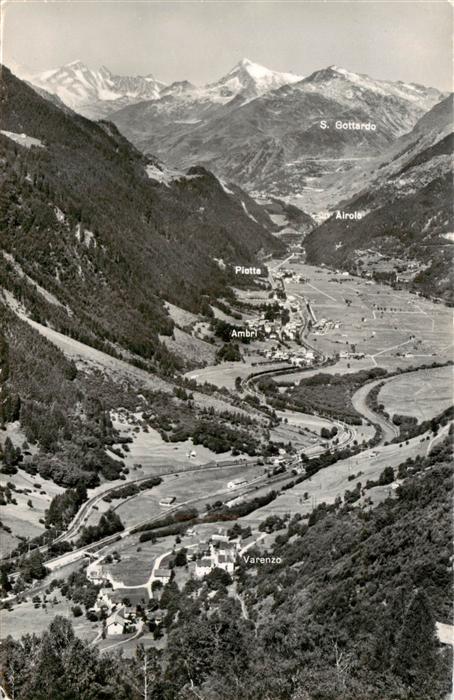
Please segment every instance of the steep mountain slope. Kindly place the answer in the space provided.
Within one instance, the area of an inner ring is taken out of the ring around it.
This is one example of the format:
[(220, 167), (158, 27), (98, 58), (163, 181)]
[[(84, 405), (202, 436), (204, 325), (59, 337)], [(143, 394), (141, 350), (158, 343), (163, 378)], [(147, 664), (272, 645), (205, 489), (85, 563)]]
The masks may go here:
[(2, 156), (1, 237), (6, 257), (1, 257), (1, 282), (41, 320), (92, 345), (100, 345), (112, 352), (113, 344), (158, 362), (168, 362), (168, 354), (158, 340), (158, 333), (171, 334), (173, 324), (163, 305), (164, 299), (194, 311), (204, 309), (212, 298), (228, 295), (233, 272), (220, 268), (215, 258), (236, 264), (253, 264), (261, 254), (284, 250), (282, 245), (245, 209), (245, 193), (241, 199), (221, 185), (211, 173), (196, 167), (184, 175), (173, 172), (162, 178), (162, 169), (136, 151), (109, 123), (95, 124), (78, 115), (63, 112), (3, 68), (1, 86), (2, 133), (0, 137)]
[[(138, 104), (112, 115), (112, 120), (141, 150), (153, 152), (170, 162), (188, 167), (197, 160), (221, 175), (253, 189), (265, 190), (276, 195), (292, 193), (306, 187), (314, 188), (313, 179), (322, 173), (351, 167), (355, 159), (374, 156), (398, 137), (409, 131), (423, 114), (442, 98), (437, 90), (417, 85), (374, 80), (333, 66), (314, 73), (301, 81), (285, 85), (246, 102), (233, 101), (216, 110), (196, 112), (193, 107), (177, 116), (163, 98), (153, 103)], [(337, 122), (344, 124), (350, 121), (372, 125), (362, 129), (336, 127)], [(329, 158), (335, 163), (327, 165)]]
[(351, 190), (358, 193), (337, 204), (346, 213), (360, 212), (364, 215), (358, 220), (342, 220), (333, 216), (306, 238), (306, 248), (309, 260), (316, 263), (323, 262), (355, 269), (362, 257), (367, 263), (367, 251), (375, 251), (379, 254), (421, 263), (424, 269), (414, 276), (414, 285), (423, 292), (451, 299), (453, 278), (451, 273), (453, 236), (452, 185), (452, 156), (454, 139), (452, 122), (453, 98), (449, 96), (422, 117), (410, 133), (400, 138), (375, 164), (375, 169), (364, 169), (360, 177), (354, 175), (348, 184), (344, 182), (339, 192)]
[(105, 117), (113, 111), (120, 109), (125, 106), (143, 100), (158, 98), (165, 84), (155, 79), (153, 75), (141, 76), (121, 76), (113, 74), (104, 65), (98, 70), (89, 69), (82, 61), (77, 60), (58, 68), (26, 76), (29, 82), (38, 88), (41, 88), (61, 99), (63, 103), (88, 118), (97, 119)]

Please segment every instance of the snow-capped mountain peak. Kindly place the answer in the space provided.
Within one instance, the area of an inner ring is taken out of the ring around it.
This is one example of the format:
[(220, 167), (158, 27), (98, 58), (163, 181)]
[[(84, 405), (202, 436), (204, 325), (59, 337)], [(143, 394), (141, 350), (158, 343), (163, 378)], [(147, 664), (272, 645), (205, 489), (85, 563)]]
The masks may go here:
[[(382, 111), (384, 107), (383, 101), (387, 102), (392, 110), (400, 109), (396, 106), (405, 104), (419, 112), (428, 111), (441, 96), (438, 90), (413, 83), (397, 82), (372, 78), (367, 75), (355, 73), (336, 65), (330, 65), (329, 67), (316, 71), (293, 87), (303, 93), (315, 93), (334, 100), (341, 104), (349, 107), (354, 103), (358, 109), (366, 107), (366, 111)], [(404, 131), (410, 129), (414, 124), (413, 120)]]
[[(231, 104), (236, 106), (246, 103), (272, 90), (300, 81), (303, 77), (290, 73), (282, 73), (273, 71), (244, 57), (225, 75), (218, 80), (203, 86), (196, 86), (186, 80), (175, 82), (162, 89), (160, 96), (163, 100), (155, 105), (157, 112), (168, 111), (175, 111), (179, 121), (189, 119), (193, 122), (195, 117), (198, 121), (200, 115), (193, 116), (192, 112), (200, 109), (204, 112), (209, 109)], [(187, 114), (188, 109), (192, 114)]]
[(291, 73), (285, 73), (274, 71), (265, 67), (246, 58), (243, 58), (224, 76), (218, 81), (207, 86), (207, 89), (213, 91), (220, 90), (220, 97), (235, 96), (240, 95), (246, 100), (259, 96), (271, 90), (276, 89), (285, 85), (301, 81), (304, 77)]
[(156, 80), (152, 74), (145, 76), (121, 76), (113, 74), (106, 66), (102, 66), (98, 69), (91, 69), (82, 60), (78, 59), (57, 68), (21, 77), (27, 79), (37, 87), (58, 96), (66, 105), (90, 118), (101, 118), (121, 108), (140, 101), (158, 98), (165, 84)]

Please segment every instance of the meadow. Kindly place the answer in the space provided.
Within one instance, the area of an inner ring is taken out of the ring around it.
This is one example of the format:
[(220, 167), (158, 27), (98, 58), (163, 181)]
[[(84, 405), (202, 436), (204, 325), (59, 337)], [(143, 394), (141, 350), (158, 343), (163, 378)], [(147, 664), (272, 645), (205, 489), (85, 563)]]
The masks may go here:
[[(240, 465), (218, 469), (208, 469), (198, 472), (168, 476), (163, 478), (163, 482), (149, 491), (141, 493), (136, 497), (119, 505), (115, 510), (126, 527), (133, 526), (157, 515), (165, 515), (168, 509), (158, 504), (163, 497), (175, 496), (175, 505), (183, 504), (189, 500), (200, 498), (207, 502), (218, 497), (213, 494), (222, 493), (227, 489), (227, 483), (233, 479), (244, 478), (249, 481), (263, 474), (263, 466)], [(226, 495), (219, 495), (220, 500), (226, 500)], [(237, 490), (231, 492), (237, 494)]]
[[(272, 502), (241, 519), (241, 524), (255, 527), (270, 515), (282, 515), (286, 513), (295, 514), (295, 513), (308, 514), (320, 503), (334, 503), (337, 496), (343, 496), (346, 490), (353, 490), (359, 481), (364, 486), (368, 480), (376, 480), (387, 466), (396, 467), (408, 458), (426, 454), (430, 442), (425, 435), (416, 437), (403, 444), (391, 444), (383, 447), (367, 450), (353, 457), (338, 462), (325, 469), (322, 469), (308, 479), (285, 491)], [(366, 498), (370, 492), (366, 491)], [(388, 488), (387, 494), (391, 493)]]
[(454, 368), (450, 366), (445, 367), (429, 369), (402, 375), (386, 383), (380, 391), (377, 400), (384, 405), (385, 410), (392, 416), (398, 414), (417, 417), (418, 422), (429, 420), (439, 414), (454, 403), (453, 389)]

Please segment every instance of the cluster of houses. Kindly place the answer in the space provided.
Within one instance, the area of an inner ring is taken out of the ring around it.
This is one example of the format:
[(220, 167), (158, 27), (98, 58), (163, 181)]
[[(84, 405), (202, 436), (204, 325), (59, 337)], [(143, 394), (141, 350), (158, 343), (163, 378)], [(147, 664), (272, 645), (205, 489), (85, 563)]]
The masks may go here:
[(238, 552), (236, 543), (230, 542), (227, 536), (223, 535), (214, 535), (211, 542), (205, 546), (203, 544), (198, 553), (202, 557), (196, 559), (194, 572), (195, 578), (202, 578), (211, 572), (215, 567), (223, 570), (230, 574), (234, 572), (235, 561), (237, 550)]
[[(126, 601), (121, 599), (121, 588), (117, 589), (117, 581), (114, 589), (111, 576), (99, 561), (91, 563), (87, 569), (87, 577), (91, 582), (101, 586), (94, 605), (87, 611), (89, 619), (103, 621), (104, 635), (108, 637), (139, 632), (144, 622), (153, 620), (157, 624), (161, 623), (159, 617), (165, 616), (165, 611), (146, 610), (139, 606), (130, 606)], [(232, 574), (234, 570), (237, 557), (250, 547), (256, 543), (257, 537), (251, 536), (244, 538), (238, 537), (231, 539), (225, 533), (221, 532), (187, 547), (189, 575), (201, 579), (216, 568)], [(159, 567), (152, 572), (154, 581), (160, 582), (163, 586), (171, 580), (173, 571), (173, 561), (175, 557), (175, 552), (170, 552), (160, 559)]]
[(201, 545), (198, 553), (200, 558), (196, 558), (195, 564), (194, 575), (197, 578), (202, 578), (211, 572), (215, 567), (221, 569), (228, 573), (233, 573), (236, 559), (240, 554), (256, 543), (256, 538), (252, 535), (242, 539), (239, 537), (230, 540), (226, 534), (214, 534), (208, 543)]
[(97, 598), (94, 605), (87, 612), (88, 619), (104, 621), (105, 636), (109, 637), (124, 634), (129, 634), (138, 630), (138, 625), (143, 623), (135, 606), (123, 604), (116, 600), (113, 588), (105, 585), (99, 590)]
[(272, 348), (264, 352), (264, 356), (269, 359), (275, 361), (287, 362), (296, 366), (308, 366), (314, 364), (316, 358), (313, 350), (302, 347), (296, 351), (292, 350), (284, 350), (277, 348)]
[(303, 322), (289, 321), (288, 323), (282, 324), (280, 319), (273, 321), (266, 319), (264, 312), (259, 318), (247, 320), (246, 324), (251, 331), (255, 331), (258, 337), (267, 338), (273, 340), (294, 340), (298, 339), (303, 329)]
[(291, 279), (297, 282), (303, 282), (306, 280), (300, 275), (295, 273), (295, 271), (288, 268), (281, 268), (281, 269), (273, 273), (274, 278), (277, 280)]

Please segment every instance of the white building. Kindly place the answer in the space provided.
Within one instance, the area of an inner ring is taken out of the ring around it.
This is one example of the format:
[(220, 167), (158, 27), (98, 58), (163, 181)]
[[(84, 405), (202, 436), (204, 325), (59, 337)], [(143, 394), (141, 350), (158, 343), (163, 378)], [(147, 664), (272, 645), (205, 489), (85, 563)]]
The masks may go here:
[(107, 636), (112, 636), (119, 635), (123, 634), (123, 623), (117, 620), (107, 625)]
[(209, 574), (213, 567), (212, 561), (211, 557), (209, 558), (203, 558), (197, 561), (196, 560), (195, 573), (196, 578), (202, 578), (206, 575)]
[(231, 574), (234, 570), (234, 561), (232, 556), (227, 554), (217, 553), (214, 558), (214, 562), (215, 562), (214, 566), (223, 570)]
[(160, 506), (169, 506), (174, 503), (175, 499), (176, 500), (175, 496), (168, 496), (170, 497), (165, 497), (160, 500), (159, 503)]
[(238, 488), (247, 484), (247, 480), (243, 478), (239, 478), (228, 482), (227, 487), (229, 489), (234, 489)]

